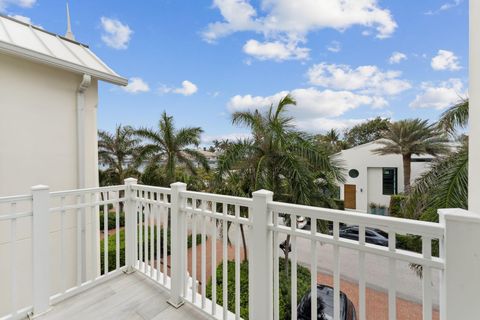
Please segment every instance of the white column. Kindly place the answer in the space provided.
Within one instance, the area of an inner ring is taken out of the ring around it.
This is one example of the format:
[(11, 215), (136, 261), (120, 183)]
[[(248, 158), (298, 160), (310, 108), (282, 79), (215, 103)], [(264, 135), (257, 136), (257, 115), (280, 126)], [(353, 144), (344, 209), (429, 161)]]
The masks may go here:
[(185, 226), (186, 220), (185, 213), (182, 209), (184, 200), (180, 193), (186, 190), (186, 184), (178, 182), (171, 184), (171, 264), (171, 287), (170, 296), (168, 303), (177, 308), (183, 305), (182, 290), (185, 279), (186, 269), (186, 264), (184, 250), (186, 241)]
[(126, 273), (131, 273), (135, 271), (135, 253), (137, 241), (135, 234), (136, 224), (136, 212), (134, 196), (135, 196), (135, 192), (132, 187), (137, 184), (137, 179), (133, 178), (129, 178), (124, 180), (125, 188), (125, 201), (124, 205), (125, 219), (125, 244), (126, 266)]
[(441, 320), (463, 319), (479, 319), (478, 302), (480, 283), (480, 215), (460, 209), (439, 209), (440, 222), (445, 228), (445, 236), (443, 240), (440, 244), (440, 257), (445, 260), (445, 269), (442, 273), (440, 288), (440, 316)]
[(49, 202), (49, 186), (39, 185), (31, 188), (33, 199), (32, 207), (33, 215), (32, 223), (33, 239), (33, 312), (35, 316), (47, 312), (49, 308), (50, 290), (50, 255), (49, 232), (50, 223)]
[(480, 1), (476, 0), (470, 0), (469, 9), (470, 14), (469, 27), (470, 36), (469, 65), (469, 103), (470, 107), (469, 114), (469, 124), (470, 126), (469, 139), (469, 210), (480, 213), (480, 166), (478, 165), (480, 162), (480, 77)]
[(260, 190), (253, 193), (253, 207), (251, 220), (252, 222), (251, 237), (249, 251), (249, 319), (258, 319), (269, 320), (273, 319), (273, 240), (272, 233), (267, 229), (272, 220), (272, 215), (267, 206), (268, 202), (273, 201), (273, 192), (265, 190)]

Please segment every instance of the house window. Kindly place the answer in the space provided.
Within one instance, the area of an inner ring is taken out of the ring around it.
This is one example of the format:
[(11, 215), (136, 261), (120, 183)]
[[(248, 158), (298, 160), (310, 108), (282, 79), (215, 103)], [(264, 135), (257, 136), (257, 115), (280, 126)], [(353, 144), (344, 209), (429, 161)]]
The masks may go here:
[(397, 194), (398, 174), (398, 169), (396, 168), (383, 168), (383, 195), (392, 195)]
[(357, 178), (359, 175), (359, 171), (355, 169), (351, 169), (349, 172), (349, 176), (352, 178)]

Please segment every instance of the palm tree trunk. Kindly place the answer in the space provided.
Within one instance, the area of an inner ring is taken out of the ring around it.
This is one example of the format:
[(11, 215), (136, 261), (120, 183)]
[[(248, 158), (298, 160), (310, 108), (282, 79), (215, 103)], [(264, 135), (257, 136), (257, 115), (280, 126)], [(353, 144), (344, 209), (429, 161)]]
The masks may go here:
[(290, 234), (288, 234), (285, 241), (285, 249), (282, 251), (284, 251), (285, 261), (285, 270), (287, 277), (289, 274), (289, 256), (290, 238)]
[(409, 193), (411, 188), (410, 180), (411, 178), (411, 154), (404, 154), (403, 157), (403, 161), (404, 181), (404, 191), (405, 193)]

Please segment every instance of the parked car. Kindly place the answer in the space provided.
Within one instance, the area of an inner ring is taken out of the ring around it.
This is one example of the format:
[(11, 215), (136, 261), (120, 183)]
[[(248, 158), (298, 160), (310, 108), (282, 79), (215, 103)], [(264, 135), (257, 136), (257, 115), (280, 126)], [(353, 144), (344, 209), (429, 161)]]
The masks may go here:
[[(368, 243), (374, 244), (382, 246), (388, 246), (388, 234), (382, 230), (373, 228), (365, 228), (365, 241)], [(353, 240), (359, 240), (359, 226), (346, 226), (348, 227), (341, 228), (339, 232), (339, 236), (345, 238)]]
[[(333, 313), (334, 299), (334, 289), (329, 286), (318, 284), (317, 287), (317, 320), (330, 320), (334, 319)], [(344, 292), (340, 292), (340, 320), (356, 320), (356, 311), (351, 299), (350, 301)], [(297, 307), (297, 320), (311, 320), (311, 291), (310, 291), (302, 297)]]

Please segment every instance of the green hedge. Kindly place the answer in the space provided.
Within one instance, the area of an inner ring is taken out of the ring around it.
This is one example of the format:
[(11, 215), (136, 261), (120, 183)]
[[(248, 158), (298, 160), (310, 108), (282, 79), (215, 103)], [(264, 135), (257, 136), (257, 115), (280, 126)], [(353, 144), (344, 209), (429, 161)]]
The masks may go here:
[(403, 195), (399, 194), (400, 195), (392, 195), (390, 199), (389, 212), (390, 216), (402, 218), (403, 216), (402, 207), (404, 202), (407, 196)]
[[(116, 216), (115, 212), (109, 212), (108, 215), (108, 230), (116, 229)], [(105, 230), (104, 229), (104, 214), (102, 209), (99, 214), (100, 228), (101, 231)], [(120, 212), (119, 215), (119, 223), (120, 227), (124, 227), (125, 223), (125, 216), (124, 212)]]
[[(108, 236), (108, 271), (112, 271), (116, 269), (116, 233)], [(120, 239), (120, 266), (125, 266), (125, 232), (122, 228), (119, 233)], [(105, 273), (104, 272), (104, 238), (100, 242), (100, 252), (101, 274)], [(171, 240), (170, 228), (167, 233), (167, 255), (170, 255), (171, 251), (170, 242), (171, 244)], [(157, 231), (155, 226), (154, 231), (154, 258), (156, 258), (157, 250)], [(163, 229), (160, 229), (160, 236), (161, 239), (160, 244), (160, 251), (163, 256)], [(192, 236), (190, 235), (187, 239), (188, 248), (192, 248)], [(201, 243), (201, 235), (197, 233), (197, 245)], [(148, 246), (148, 252), (150, 252), (150, 229), (149, 227)], [(142, 237), (142, 244), (144, 244), (145, 239)], [(145, 251), (145, 247), (143, 247), (144, 253)]]
[[(280, 257), (279, 266), (279, 299), (280, 319), (285, 320), (289, 320), (291, 317), (290, 308), (291, 310), (291, 279), (289, 275), (286, 275), (285, 264), (285, 260)], [(241, 294), (240, 301), (240, 314), (243, 319), (248, 319), (248, 299), (249, 295), (248, 290), (248, 261), (243, 261), (240, 266), (240, 290)], [(309, 270), (303, 266), (297, 265), (297, 291), (298, 303), (310, 288), (310, 279), (311, 275)], [(228, 308), (231, 312), (235, 312), (235, 263), (232, 261), (228, 261)], [(223, 263), (217, 266), (216, 275), (217, 280), (216, 285), (217, 304), (223, 305)], [(211, 300), (212, 286), (211, 279), (207, 285), (207, 297)], [(289, 270), (291, 270), (291, 263), (289, 260)]]
[(334, 200), (336, 207), (336, 209), (341, 210), (345, 210), (344, 201), (345, 200), (335, 199)]

